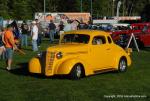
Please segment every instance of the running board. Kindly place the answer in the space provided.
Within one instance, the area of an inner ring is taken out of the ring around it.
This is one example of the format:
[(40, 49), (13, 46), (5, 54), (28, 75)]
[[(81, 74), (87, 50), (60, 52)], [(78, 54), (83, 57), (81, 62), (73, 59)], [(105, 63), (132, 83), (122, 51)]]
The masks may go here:
[(115, 71), (117, 69), (111, 68), (107, 69), (98, 70), (94, 71), (95, 74), (104, 73), (104, 72)]

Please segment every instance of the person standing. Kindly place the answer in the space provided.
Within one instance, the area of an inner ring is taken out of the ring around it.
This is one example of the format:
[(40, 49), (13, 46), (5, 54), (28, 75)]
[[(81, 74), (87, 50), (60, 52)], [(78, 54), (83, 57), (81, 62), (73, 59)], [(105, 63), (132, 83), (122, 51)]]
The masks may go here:
[(79, 24), (78, 25), (78, 29), (88, 29), (88, 25), (82, 21), (84, 20), (82, 19), (81, 19)]
[(4, 43), (6, 50), (6, 63), (7, 67), (6, 68), (7, 70), (11, 70), (12, 63), (13, 59), (13, 50), (17, 50), (17, 45), (16, 47), (15, 42), (13, 34), (13, 28), (10, 24), (9, 26), (8, 24), (7, 29), (4, 35)]
[(69, 20), (67, 20), (67, 23), (64, 28), (65, 33), (67, 31), (71, 31), (72, 29), (71, 21)]
[(38, 35), (38, 28), (36, 24), (36, 21), (32, 21), (32, 28), (31, 32), (32, 42), (32, 50), (34, 51), (38, 51), (37, 43)]
[(28, 26), (24, 21), (21, 26), (22, 31), (21, 29), (22, 34), (21, 41), (21, 46), (24, 46), (24, 44), (27, 48), (28, 44), (28, 34), (27, 36), (28, 32)]
[(74, 19), (71, 24), (72, 29), (71, 27), (72, 30), (77, 30), (77, 23)]
[(50, 41), (51, 43), (54, 42), (54, 36), (56, 29), (56, 27), (54, 23), (53, 24), (53, 20), (50, 20), (50, 23), (48, 28), (49, 28)]
[(4, 44), (4, 31), (2, 29), (0, 32), (0, 56), (4, 53), (5, 49)]
[(60, 21), (60, 24), (58, 26), (59, 35), (61, 36), (61, 35), (64, 31), (64, 26), (63, 21)]
[(37, 43), (39, 48), (40, 46), (40, 45), (42, 42), (42, 35), (44, 31), (44, 29), (42, 27), (41, 22), (38, 21), (38, 19), (35, 19), (37, 27), (38, 27), (38, 36)]

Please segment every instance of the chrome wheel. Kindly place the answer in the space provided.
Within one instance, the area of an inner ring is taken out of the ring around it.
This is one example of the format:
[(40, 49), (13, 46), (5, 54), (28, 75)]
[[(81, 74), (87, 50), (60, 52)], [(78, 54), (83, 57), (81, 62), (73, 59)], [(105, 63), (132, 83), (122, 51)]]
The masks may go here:
[(127, 63), (125, 59), (121, 59), (119, 63), (119, 71), (121, 72), (125, 72), (127, 68)]
[(81, 71), (81, 66), (79, 65), (77, 65), (76, 70), (76, 74), (79, 79), (81, 77), (82, 69)]
[(70, 73), (71, 80), (72, 79), (81, 79), (79, 78), (84, 77), (85, 73), (84, 70), (84, 66), (83, 68), (82, 64), (78, 63), (76, 64), (75, 64)]

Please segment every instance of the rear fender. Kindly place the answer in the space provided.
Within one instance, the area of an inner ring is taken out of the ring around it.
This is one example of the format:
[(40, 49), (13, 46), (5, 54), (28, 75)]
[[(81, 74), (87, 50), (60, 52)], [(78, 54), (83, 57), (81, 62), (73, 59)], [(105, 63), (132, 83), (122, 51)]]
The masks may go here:
[(113, 66), (117, 71), (118, 69), (118, 65), (120, 60), (122, 56), (123, 55), (119, 56), (121, 55), (116, 55), (118, 56), (115, 56), (114, 62), (114, 66)]
[(128, 55), (130, 56), (132, 52), (132, 48), (126, 48), (125, 50)]
[(122, 57), (125, 57), (127, 61), (127, 65), (130, 66), (131, 64), (131, 60), (130, 56), (126, 55), (127, 54), (123, 54), (121, 55), (117, 55), (115, 59), (114, 60), (114, 66), (112, 67), (115, 67), (118, 71), (118, 68), (119, 62)]

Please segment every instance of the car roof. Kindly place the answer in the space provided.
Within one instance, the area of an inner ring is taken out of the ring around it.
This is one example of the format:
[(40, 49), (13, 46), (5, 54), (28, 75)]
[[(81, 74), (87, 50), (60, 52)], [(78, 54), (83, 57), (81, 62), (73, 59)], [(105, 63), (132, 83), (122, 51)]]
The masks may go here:
[(74, 31), (70, 31), (63, 33), (66, 34), (83, 34), (91, 36), (104, 35), (109, 35), (109, 33), (104, 31), (98, 30), (72, 30)]

